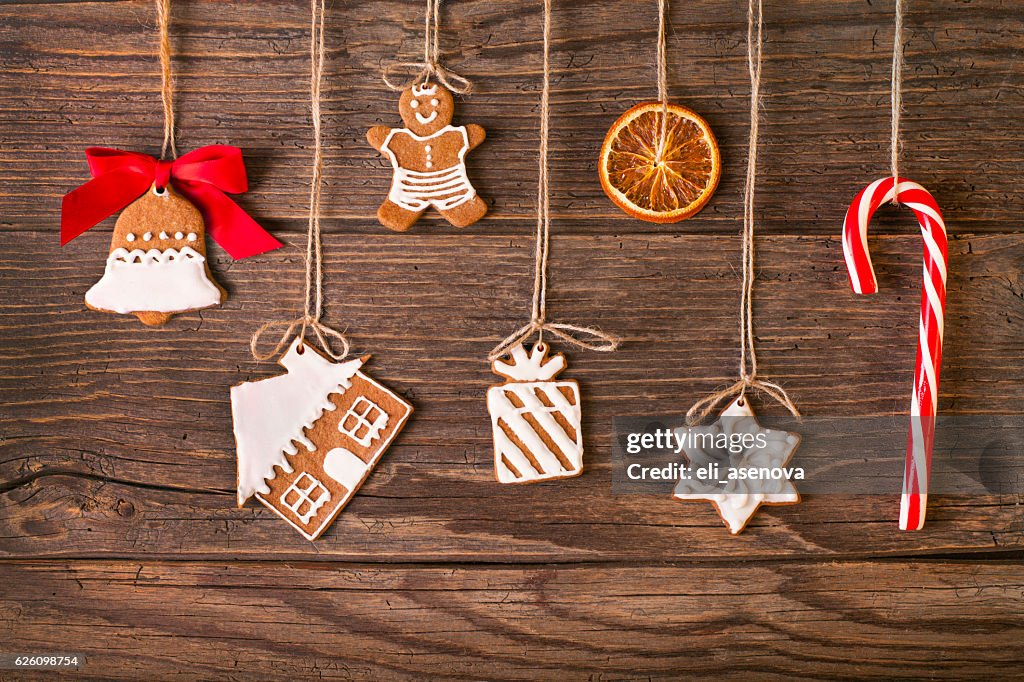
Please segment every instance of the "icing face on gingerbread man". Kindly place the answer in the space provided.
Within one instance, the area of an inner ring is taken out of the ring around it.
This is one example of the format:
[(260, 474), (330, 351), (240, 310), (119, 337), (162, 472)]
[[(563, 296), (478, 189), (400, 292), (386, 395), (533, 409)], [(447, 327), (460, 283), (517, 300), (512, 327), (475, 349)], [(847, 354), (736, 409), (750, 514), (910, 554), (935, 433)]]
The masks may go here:
[(482, 218), (487, 213), (487, 204), (476, 192), (467, 176), (465, 156), (485, 139), (486, 133), (482, 127), (472, 124), (453, 126), (454, 100), (451, 93), (442, 86), (429, 81), (406, 88), (400, 95), (399, 112), (406, 127), (394, 129), (377, 125), (366, 133), (369, 143), (390, 161), (393, 169), (392, 183), (387, 198), (376, 213), (382, 225), (397, 231), (407, 231), (428, 207), (434, 207), (448, 222), (457, 227), (465, 227)]
[(450, 92), (439, 86), (409, 87), (401, 93), (399, 104), (399, 112), (407, 129), (419, 136), (428, 136), (437, 132), (450, 124), (454, 114), (454, 100)]

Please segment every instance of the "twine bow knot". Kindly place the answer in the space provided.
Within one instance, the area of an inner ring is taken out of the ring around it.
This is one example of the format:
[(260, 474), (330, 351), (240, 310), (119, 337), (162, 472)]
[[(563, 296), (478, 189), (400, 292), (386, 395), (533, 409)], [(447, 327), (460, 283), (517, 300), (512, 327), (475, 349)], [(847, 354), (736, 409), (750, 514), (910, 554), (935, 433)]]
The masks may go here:
[[(250, 349), (253, 357), (260, 361), (268, 360), (277, 356), (293, 337), (295, 331), (299, 328), (298, 338), (305, 340), (307, 331), (312, 331), (319, 347), (334, 360), (341, 360), (349, 354), (350, 348), (347, 338), (340, 332), (324, 324), (310, 314), (306, 314), (294, 320), (288, 321), (281, 320), (268, 322), (261, 326), (253, 335), (250, 342)], [(261, 336), (265, 333), (278, 328), (284, 328), (276, 345), (269, 351), (265, 353), (259, 352), (258, 347)], [(327, 337), (335, 339), (340, 343), (341, 347), (340, 351), (334, 351)]]
[[(350, 346), (344, 334), (320, 322), (323, 312), (323, 266), (321, 228), (321, 207), (323, 156), (321, 102), (321, 89), (324, 64), (324, 28), (325, 0), (311, 0), (312, 27), (311, 32), (311, 77), (310, 81), (311, 109), (314, 132), (314, 150), (305, 259), (305, 298), (303, 315), (293, 320), (278, 320), (265, 323), (251, 336), (250, 349), (255, 360), (263, 361), (275, 357), (290, 340), (298, 328), (298, 337), (304, 341), (310, 331), (322, 350), (337, 362), (349, 354)], [(267, 353), (260, 353), (258, 349), (260, 338), (265, 332), (280, 328), (284, 330), (274, 348)], [(330, 344), (329, 337), (338, 340), (342, 349), (336, 353)]]
[(512, 348), (524, 342), (536, 332), (539, 343), (543, 341), (543, 333), (547, 332), (575, 346), (601, 352), (610, 352), (617, 349), (620, 342), (618, 338), (593, 328), (564, 323), (548, 322), (546, 315), (547, 270), (549, 254), (550, 230), (549, 173), (548, 163), (550, 104), (550, 68), (551, 0), (544, 1), (543, 83), (540, 108), (540, 139), (537, 202), (538, 210), (535, 243), (534, 286), (532, 315), (530, 322), (509, 335), (489, 353), (488, 359), (493, 361), (505, 354)]
[[(472, 85), (469, 80), (444, 66), (440, 62), (439, 38), (440, 0), (426, 0), (423, 61), (393, 63), (385, 67), (382, 76), (385, 83), (391, 90), (402, 91), (411, 86), (426, 84), (432, 77), (452, 93), (465, 94), (472, 90)], [(396, 80), (403, 72), (407, 73), (411, 71), (414, 75), (404, 80)]]
[(511, 334), (492, 350), (488, 357), (491, 362), (506, 354), (514, 347), (524, 342), (531, 337), (534, 333), (538, 333), (539, 342), (543, 342), (543, 334), (547, 332), (573, 345), (590, 350), (602, 352), (614, 351), (619, 346), (619, 341), (616, 337), (596, 329), (566, 323), (548, 322), (541, 318), (535, 318)]

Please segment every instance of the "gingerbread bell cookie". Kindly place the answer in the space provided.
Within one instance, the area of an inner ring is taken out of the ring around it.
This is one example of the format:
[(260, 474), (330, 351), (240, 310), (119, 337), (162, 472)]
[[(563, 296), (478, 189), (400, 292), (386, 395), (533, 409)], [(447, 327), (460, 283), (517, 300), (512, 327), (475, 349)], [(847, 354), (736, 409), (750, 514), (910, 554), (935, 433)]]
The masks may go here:
[(155, 186), (125, 209), (117, 219), (103, 276), (85, 295), (86, 305), (92, 310), (135, 315), (146, 325), (163, 325), (175, 314), (205, 308), (220, 304), (226, 296), (225, 292), (214, 280), (207, 265), (203, 218), (198, 209), (168, 186), (159, 191)]
[(205, 236), (206, 231), (236, 261), (283, 246), (227, 195), (246, 192), (248, 185), (241, 149), (227, 145), (209, 145), (178, 156), (175, 140), (170, 24), (170, 0), (156, 1), (164, 127), (160, 158), (140, 153), (94, 146), (85, 151), (92, 179), (67, 193), (62, 199), (60, 237), (62, 247), (119, 211), (103, 276), (85, 295), (87, 308), (99, 311), (135, 315), (146, 325), (164, 325), (173, 315), (219, 305), (227, 295), (214, 280), (208, 267)]
[(468, 178), (465, 158), (468, 153), (484, 141), (486, 134), (481, 126), (473, 124), (453, 126), (454, 100), (451, 92), (440, 84), (429, 81), (405, 87), (400, 96), (399, 111), (406, 128), (372, 127), (367, 134), (368, 142), (392, 163), (393, 177), (387, 198), (377, 211), (378, 222), (392, 230), (403, 231), (410, 229), (428, 207), (434, 207), (448, 222), (457, 227), (466, 227), (480, 220), (487, 213), (488, 205), (478, 194)]

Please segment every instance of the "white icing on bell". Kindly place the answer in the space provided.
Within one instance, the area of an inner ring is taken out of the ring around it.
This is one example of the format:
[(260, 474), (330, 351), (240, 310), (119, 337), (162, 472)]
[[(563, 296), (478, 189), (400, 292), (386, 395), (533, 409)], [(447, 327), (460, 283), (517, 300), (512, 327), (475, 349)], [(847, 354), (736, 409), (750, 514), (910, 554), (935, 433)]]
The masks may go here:
[(109, 254), (103, 276), (86, 294), (85, 299), (88, 305), (95, 309), (123, 314), (144, 311), (171, 313), (208, 307), (220, 303), (222, 291), (208, 278), (204, 257), (186, 245), (180, 251), (172, 248), (163, 251), (156, 249), (149, 250), (117, 248)]
[(238, 476), (237, 498), (240, 505), (257, 492), (265, 494), (271, 492), (265, 481), (275, 478), (274, 466), (290, 471), (287, 455), (298, 453), (296, 442), (312, 450), (314, 445), (305, 437), (305, 429), (311, 428), (325, 410), (337, 409), (328, 396), (345, 392), (351, 385), (351, 380), (363, 363), (362, 358), (336, 364), (312, 350), (298, 350), (302, 340), (296, 338), (280, 361), (288, 373), (258, 381), (242, 383), (231, 388), (231, 398), (234, 432), (237, 444)]
[[(717, 463), (720, 471), (719, 478), (726, 476), (727, 467), (742, 469), (758, 468), (781, 469), (787, 465), (800, 442), (800, 436), (789, 432), (764, 428), (757, 421), (747, 399), (742, 397), (736, 399), (722, 412), (718, 421), (708, 426), (689, 428), (690, 433), (699, 437), (684, 440), (683, 448), (692, 471)], [(706, 500), (712, 502), (733, 535), (740, 533), (762, 504), (775, 505), (800, 502), (800, 495), (789, 479), (758, 480), (731, 478), (717, 485), (692, 476), (678, 482), (673, 495), (678, 500)], [(714, 437), (724, 435), (731, 438), (736, 434), (762, 435), (766, 443), (765, 447), (752, 446), (737, 453), (712, 448), (698, 447), (693, 443), (705, 443), (705, 433)], [(683, 438), (687, 431), (685, 427), (677, 430), (678, 437)]]

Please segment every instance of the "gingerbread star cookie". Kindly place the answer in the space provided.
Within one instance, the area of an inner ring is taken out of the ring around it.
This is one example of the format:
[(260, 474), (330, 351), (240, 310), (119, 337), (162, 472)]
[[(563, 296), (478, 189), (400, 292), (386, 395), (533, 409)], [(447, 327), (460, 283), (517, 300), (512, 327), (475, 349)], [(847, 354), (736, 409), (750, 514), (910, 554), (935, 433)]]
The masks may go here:
[[(728, 468), (780, 470), (787, 466), (800, 442), (799, 434), (764, 428), (758, 422), (746, 399), (742, 397), (736, 399), (722, 412), (718, 421), (710, 426), (691, 428), (690, 433), (699, 437), (687, 439), (683, 447), (692, 470), (716, 465), (724, 477)], [(672, 497), (681, 500), (706, 500), (712, 503), (732, 534), (736, 535), (742, 531), (761, 505), (790, 505), (800, 502), (799, 492), (787, 478), (765, 480), (731, 479), (721, 483), (701, 480), (693, 476), (679, 480)], [(729, 442), (759, 443), (755, 446), (724, 449), (702, 444), (719, 441), (721, 436), (726, 436)]]
[(377, 212), (379, 223), (395, 231), (408, 231), (428, 207), (434, 207), (448, 222), (457, 227), (466, 227), (481, 219), (488, 210), (487, 204), (478, 194), (468, 179), (465, 156), (485, 140), (486, 133), (480, 125), (453, 126), (454, 102), (452, 94), (438, 83), (426, 82), (406, 88), (400, 95), (399, 111), (406, 128), (372, 127), (367, 134), (367, 141), (392, 163), (393, 177), (388, 196)]

